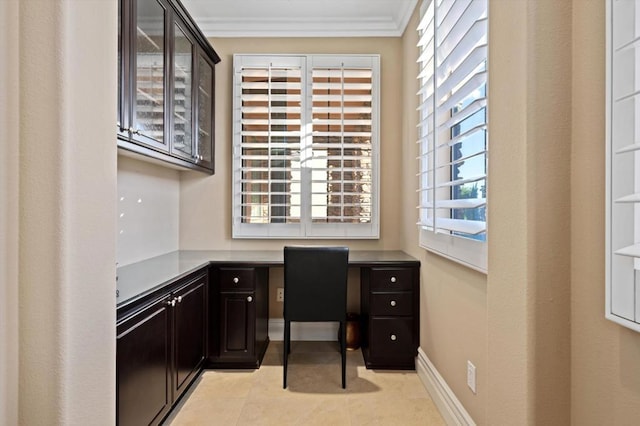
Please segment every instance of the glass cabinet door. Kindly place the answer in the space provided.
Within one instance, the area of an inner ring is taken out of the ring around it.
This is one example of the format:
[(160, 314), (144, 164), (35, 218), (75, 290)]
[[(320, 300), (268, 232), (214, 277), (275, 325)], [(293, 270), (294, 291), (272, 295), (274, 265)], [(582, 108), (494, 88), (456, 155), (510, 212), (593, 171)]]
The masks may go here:
[(173, 100), (172, 104), (173, 138), (172, 151), (176, 154), (187, 158), (193, 160), (195, 156), (193, 138), (193, 120), (192, 116), (193, 94), (193, 42), (187, 36), (178, 21), (174, 25), (174, 45), (173, 62), (174, 66), (173, 81)]
[(198, 75), (197, 118), (197, 147), (198, 163), (205, 167), (213, 169), (213, 106), (214, 84), (214, 67), (202, 54), (198, 54)]
[(134, 57), (135, 63), (133, 118), (133, 125), (130, 129), (131, 137), (146, 144), (166, 149), (165, 134), (165, 59), (165, 27), (167, 11), (163, 3), (158, 0), (137, 0), (135, 9), (135, 36), (134, 45), (135, 53)]

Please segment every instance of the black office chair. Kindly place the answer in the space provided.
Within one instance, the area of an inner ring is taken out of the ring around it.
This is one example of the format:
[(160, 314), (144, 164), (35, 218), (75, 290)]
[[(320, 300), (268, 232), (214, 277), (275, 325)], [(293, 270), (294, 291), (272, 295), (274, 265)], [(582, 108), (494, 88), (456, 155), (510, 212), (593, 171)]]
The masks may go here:
[(290, 326), (292, 321), (307, 322), (339, 322), (340, 347), (342, 362), (342, 388), (346, 388), (346, 311), (348, 260), (348, 247), (284, 247), (284, 344), (283, 367), (283, 388), (287, 388), (287, 374), (288, 356), (290, 352)]

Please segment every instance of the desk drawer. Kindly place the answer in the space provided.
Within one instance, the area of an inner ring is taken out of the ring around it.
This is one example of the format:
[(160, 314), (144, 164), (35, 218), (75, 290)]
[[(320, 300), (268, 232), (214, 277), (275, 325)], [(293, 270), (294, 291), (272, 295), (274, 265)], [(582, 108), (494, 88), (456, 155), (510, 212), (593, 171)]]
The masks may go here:
[(407, 290), (409, 291), (413, 289), (412, 272), (412, 268), (371, 268), (371, 291), (386, 291)]
[(407, 292), (405, 293), (376, 293), (371, 295), (371, 316), (409, 316), (413, 315), (413, 300), (412, 293)]
[(413, 337), (413, 317), (393, 318), (380, 318), (374, 317), (370, 319), (369, 341), (370, 353), (377, 358), (401, 358), (409, 356), (415, 356), (415, 347)]
[(218, 284), (221, 291), (253, 290), (255, 286), (255, 268), (231, 268), (223, 267), (219, 269), (219, 282)]

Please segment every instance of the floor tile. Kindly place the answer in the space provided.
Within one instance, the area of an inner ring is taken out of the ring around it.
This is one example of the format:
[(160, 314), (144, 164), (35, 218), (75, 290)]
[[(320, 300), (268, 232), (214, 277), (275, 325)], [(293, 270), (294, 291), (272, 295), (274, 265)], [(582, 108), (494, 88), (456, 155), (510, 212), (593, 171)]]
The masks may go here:
[(305, 425), (316, 426), (401, 425), (405, 426), (418, 425), (440, 426), (445, 424), (415, 371), (368, 370), (364, 365), (361, 350), (347, 352), (347, 389), (341, 387), (341, 359), (337, 342), (293, 342), (288, 369), (288, 387), (283, 390), (282, 342), (271, 342), (260, 368), (255, 370), (206, 370), (191, 388), (165, 423), (172, 426), (185, 425)]

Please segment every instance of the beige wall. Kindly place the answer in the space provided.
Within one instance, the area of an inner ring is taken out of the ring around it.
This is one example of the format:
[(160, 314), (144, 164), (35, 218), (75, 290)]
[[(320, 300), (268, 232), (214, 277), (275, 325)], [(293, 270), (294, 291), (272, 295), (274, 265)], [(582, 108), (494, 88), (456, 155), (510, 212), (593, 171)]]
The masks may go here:
[[(541, 0), (536, 2), (516, 1), (490, 1), (489, 108), (490, 158), (489, 167), (489, 274), (484, 276), (416, 248), (417, 238), (408, 218), (404, 220), (405, 250), (422, 258), (421, 346), (466, 409), (478, 424), (565, 424), (569, 423), (570, 373), (569, 284), (570, 280), (569, 208), (569, 155), (571, 135), (571, 3)], [(466, 387), (466, 360), (471, 360), (477, 367), (477, 395)], [(407, 187), (405, 209), (416, 205), (413, 185)], [(408, 123), (405, 127), (405, 143), (408, 148), (416, 136)], [(412, 111), (418, 101), (409, 96), (404, 110)], [(405, 161), (412, 161), (416, 152), (405, 156)], [(408, 86), (405, 97), (415, 91)], [(405, 33), (405, 39), (416, 37)]]
[[(487, 280), (485, 275), (428, 252), (418, 246), (417, 211), (418, 199), (417, 195), (418, 149), (416, 144), (418, 115), (416, 111), (418, 100), (417, 63), (417, 34), (415, 30), (418, 22), (419, 4), (403, 36), (403, 90), (404, 107), (402, 128), (403, 132), (403, 188), (404, 205), (401, 231), (403, 235), (403, 250), (421, 260), (420, 346), (477, 424), (486, 424), (485, 415), (487, 400)], [(473, 394), (466, 384), (466, 360), (471, 361), (477, 368), (477, 394)]]
[(0, 50), (2, 56), (0, 60), (0, 92), (2, 96), (0, 103), (0, 419), (8, 425), (18, 424), (18, 375), (19, 355), (18, 346), (19, 342), (18, 319), (19, 292), (18, 273), (18, 203), (19, 197), (18, 172), (19, 164), (18, 159), (19, 145), (11, 142), (18, 139), (19, 116), (18, 118), (19, 92), (16, 83), (18, 76), (18, 48), (19, 28), (17, 24), (19, 7), (17, 1), (2, 1), (0, 5)]
[[(294, 38), (290, 39), (282, 38), (223, 38), (210, 40), (222, 60), (216, 67), (216, 144), (215, 175), (208, 178), (196, 172), (183, 173), (181, 178), (180, 209), (180, 249), (254, 250), (265, 249), (279, 250), (292, 240), (235, 240), (231, 239), (232, 101), (232, 75), (233, 53), (284, 53), (381, 54), (381, 59), (381, 131), (380, 179), (381, 191), (380, 240), (351, 240), (348, 245), (353, 249), (399, 249), (401, 238), (399, 228), (402, 218), (402, 189), (401, 154), (402, 144), (401, 131), (402, 109), (401, 89), (403, 57), (400, 38)], [(273, 268), (270, 275), (271, 301), (271, 313), (272, 317), (281, 316), (282, 305), (275, 302), (275, 288), (282, 285), (282, 268)], [(357, 284), (349, 286), (355, 290), (349, 296), (351, 306), (357, 305)], [(344, 240), (332, 241), (312, 241), (305, 240), (304, 244), (327, 243), (344, 244)], [(350, 281), (357, 282), (358, 274), (352, 273)]]
[[(404, 213), (404, 249), (422, 259), (421, 346), (477, 424), (522, 424), (635, 425), (640, 417), (640, 336), (604, 319), (604, 0), (576, 0), (572, 2), (540, 1), (490, 1), (490, 118), (491, 152), (489, 167), (489, 274), (486, 278), (416, 248), (417, 240), (410, 213)], [(414, 34), (404, 34), (405, 61), (405, 110), (412, 114), (415, 104), (413, 82), (409, 82)], [(478, 394), (473, 396), (465, 386), (464, 359), (472, 359), (478, 368)], [(404, 153), (405, 180), (415, 174), (415, 151)], [(404, 144), (409, 152), (416, 137), (410, 121), (403, 125)], [(405, 185), (405, 212), (418, 203), (410, 185)]]
[(637, 425), (640, 415), (640, 334), (604, 319), (605, 277), (604, 230), (605, 132), (605, 1), (574, 0), (572, 49), (573, 47), (571, 186), (571, 331), (571, 420), (574, 425)]

